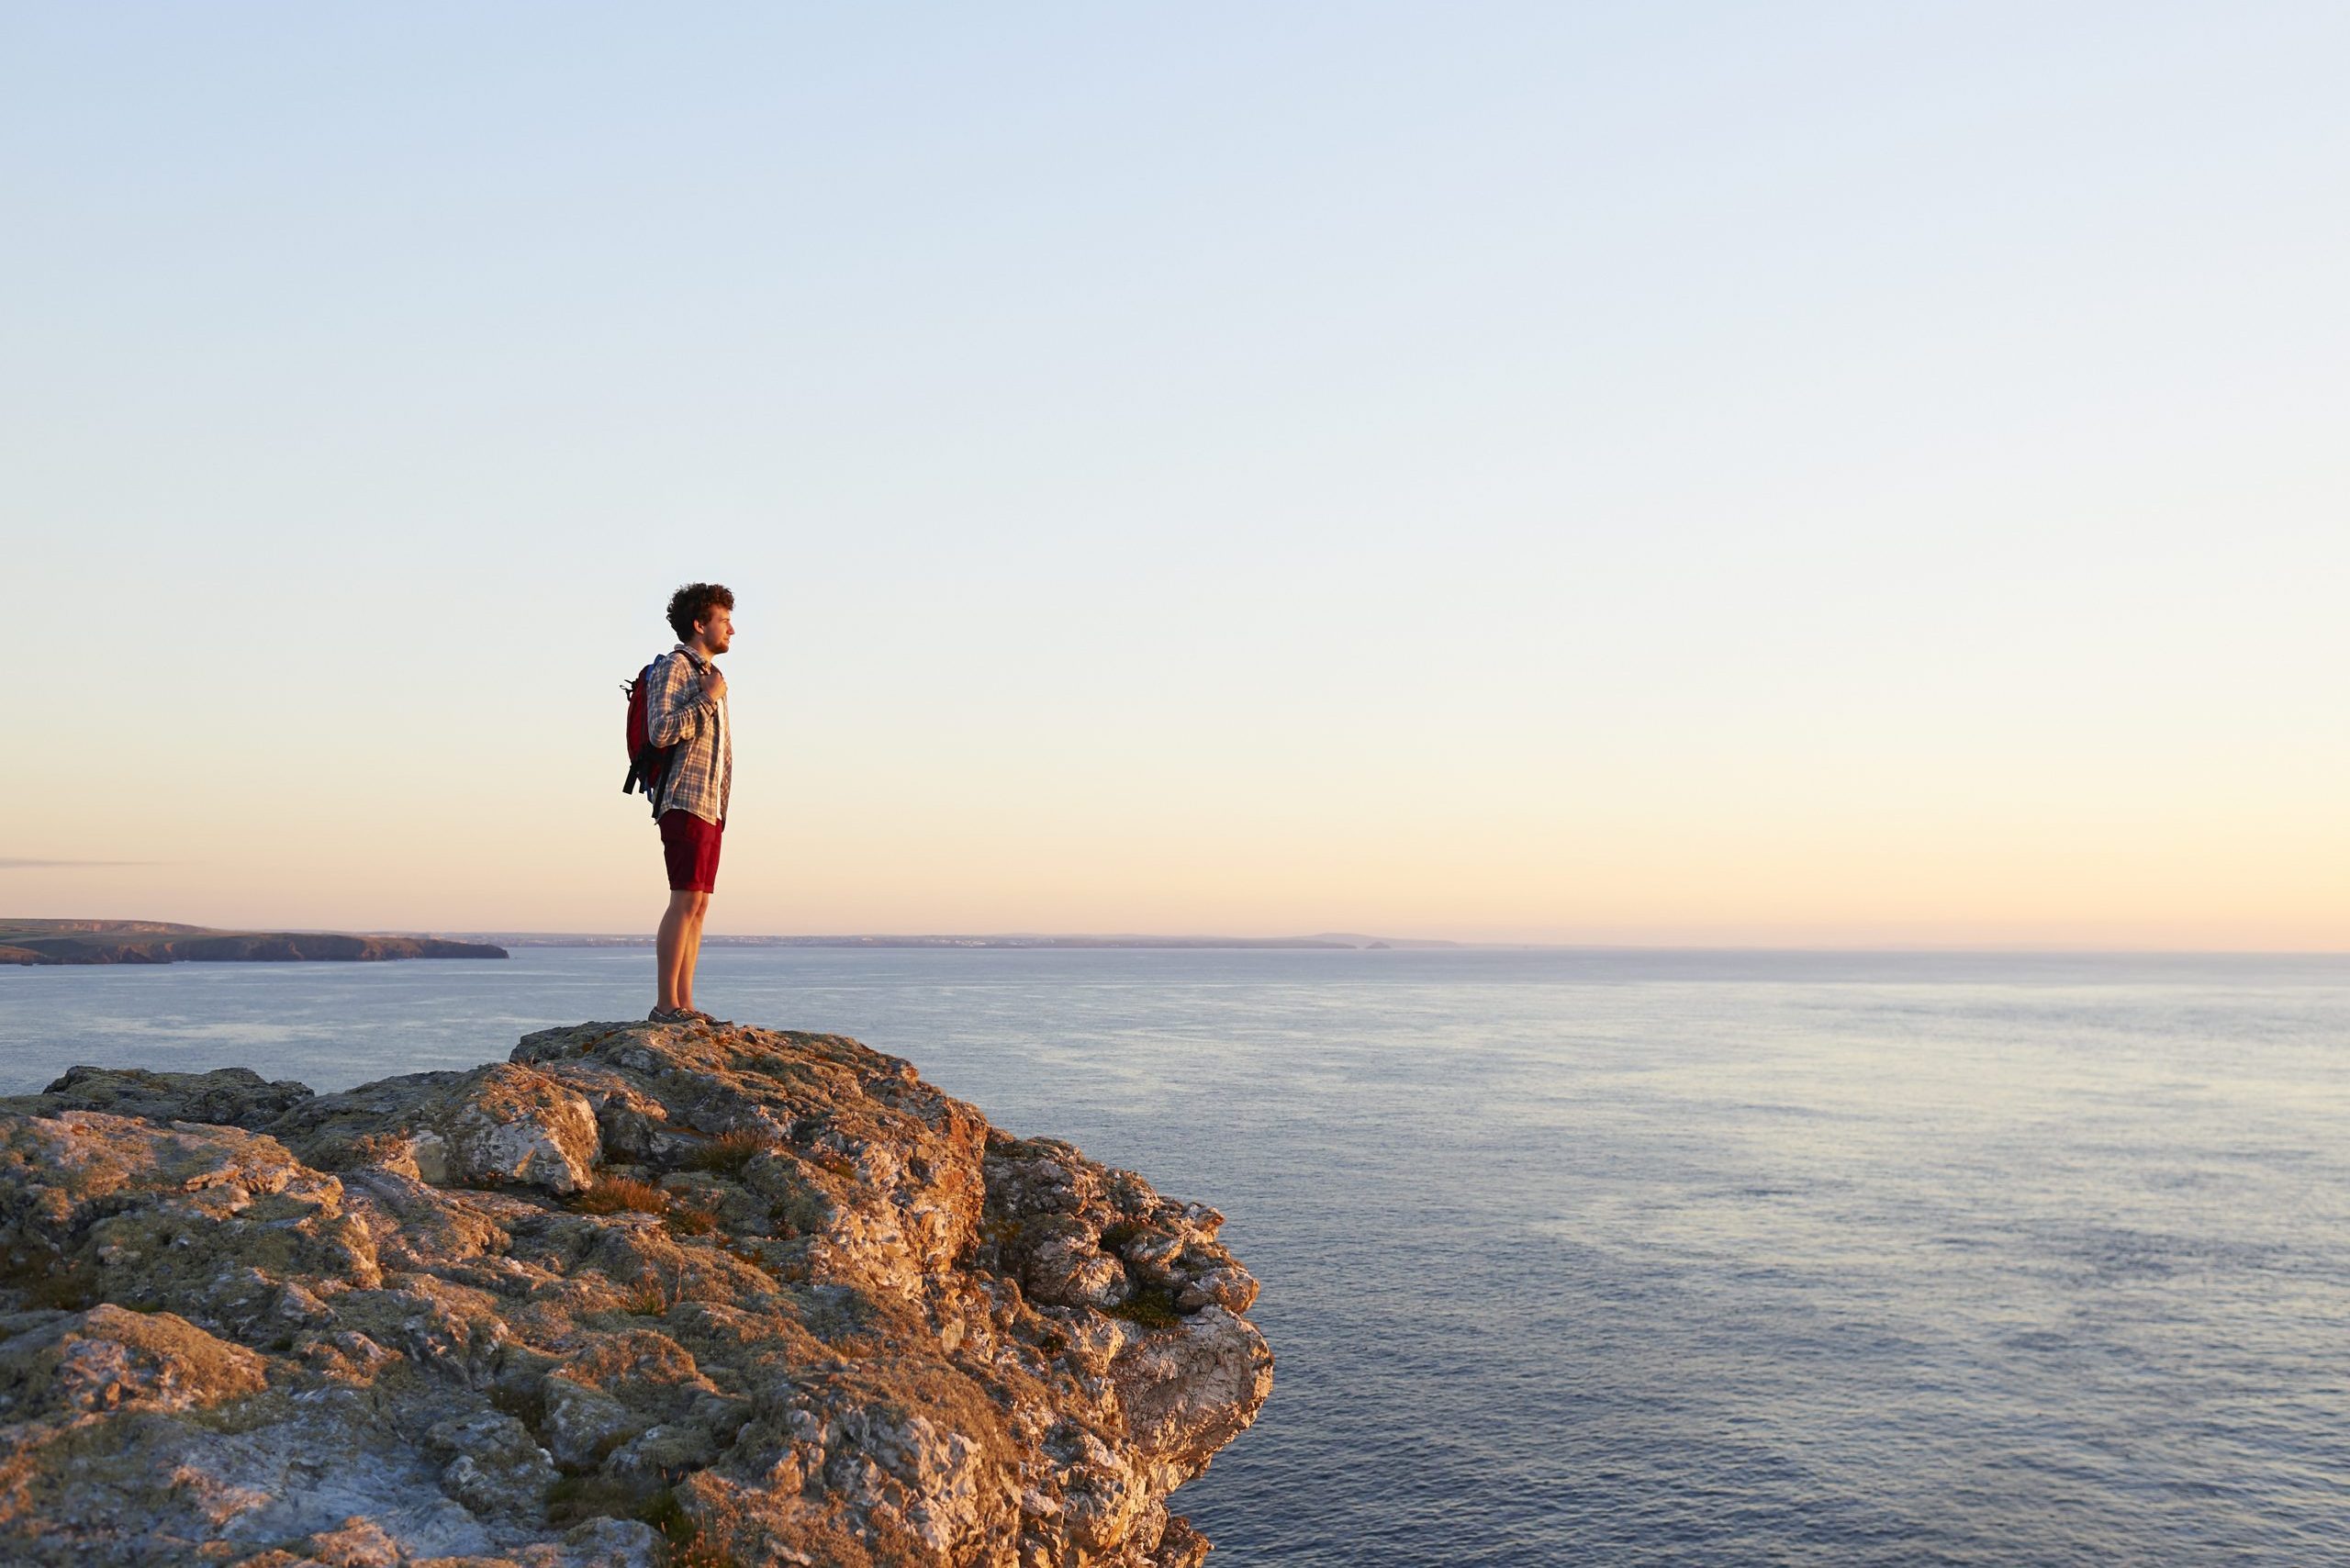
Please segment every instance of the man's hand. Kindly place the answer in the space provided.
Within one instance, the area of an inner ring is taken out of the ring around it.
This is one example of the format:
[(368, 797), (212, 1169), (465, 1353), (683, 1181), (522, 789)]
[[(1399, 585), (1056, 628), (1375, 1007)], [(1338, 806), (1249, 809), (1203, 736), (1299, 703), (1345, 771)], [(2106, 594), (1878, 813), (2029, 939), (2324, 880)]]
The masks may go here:
[(714, 701), (723, 700), (726, 690), (726, 680), (722, 673), (714, 664), (705, 667), (702, 678), (702, 695)]

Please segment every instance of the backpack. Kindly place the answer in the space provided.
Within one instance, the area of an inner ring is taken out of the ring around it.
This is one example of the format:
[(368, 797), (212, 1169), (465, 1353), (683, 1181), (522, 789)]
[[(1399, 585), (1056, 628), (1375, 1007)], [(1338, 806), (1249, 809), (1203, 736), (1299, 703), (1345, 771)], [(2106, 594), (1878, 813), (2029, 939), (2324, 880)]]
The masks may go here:
[(655, 818), (660, 816), (662, 794), (680, 747), (677, 745), (656, 746), (649, 743), (647, 713), (648, 693), (657, 659), (644, 666), (635, 679), (621, 683), (626, 698), (625, 738), (629, 766), (621, 788), (623, 794), (642, 789), (647, 797)]

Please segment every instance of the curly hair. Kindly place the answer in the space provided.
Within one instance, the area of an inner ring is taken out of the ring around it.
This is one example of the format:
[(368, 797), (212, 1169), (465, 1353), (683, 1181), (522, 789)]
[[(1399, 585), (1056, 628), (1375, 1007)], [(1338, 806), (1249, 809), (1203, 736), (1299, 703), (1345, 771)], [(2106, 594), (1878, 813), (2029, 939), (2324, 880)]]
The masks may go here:
[(679, 587), (668, 600), (666, 618), (680, 642), (689, 641), (693, 635), (696, 623), (709, 619), (713, 609), (721, 606), (730, 610), (734, 607), (734, 597), (728, 588), (720, 584), (697, 582)]

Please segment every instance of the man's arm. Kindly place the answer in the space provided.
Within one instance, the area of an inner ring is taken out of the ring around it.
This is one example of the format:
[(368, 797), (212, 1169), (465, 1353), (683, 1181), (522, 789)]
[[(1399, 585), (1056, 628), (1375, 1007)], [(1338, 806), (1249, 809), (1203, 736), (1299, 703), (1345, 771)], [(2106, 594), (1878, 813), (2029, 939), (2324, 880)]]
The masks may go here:
[(679, 655), (666, 655), (657, 667), (646, 705), (647, 740), (654, 745), (669, 746), (698, 735), (715, 711), (715, 698), (704, 690), (690, 660)]

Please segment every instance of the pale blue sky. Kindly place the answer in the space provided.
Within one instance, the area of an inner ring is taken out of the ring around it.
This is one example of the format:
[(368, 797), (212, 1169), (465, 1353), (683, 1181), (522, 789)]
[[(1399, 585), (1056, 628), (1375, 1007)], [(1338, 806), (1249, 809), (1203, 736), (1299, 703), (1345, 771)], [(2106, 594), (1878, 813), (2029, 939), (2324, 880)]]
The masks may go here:
[(8, 537), (0, 635), (43, 760), (8, 768), (6, 857), (163, 864), (0, 871), (0, 911), (353, 924), (621, 928), (646, 919), (650, 827), (619, 796), (614, 683), (664, 643), (657, 605), (687, 576), (734, 584), (743, 794), (712, 929), (1382, 929), (1550, 939), (2350, 946), (2349, 518), (2350, 11), (2333, 6), (790, 7), (0, 6), (0, 522)]

